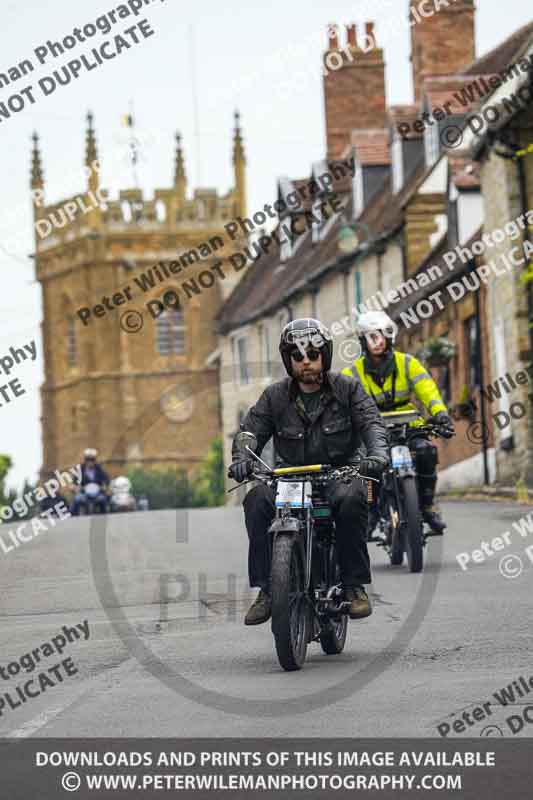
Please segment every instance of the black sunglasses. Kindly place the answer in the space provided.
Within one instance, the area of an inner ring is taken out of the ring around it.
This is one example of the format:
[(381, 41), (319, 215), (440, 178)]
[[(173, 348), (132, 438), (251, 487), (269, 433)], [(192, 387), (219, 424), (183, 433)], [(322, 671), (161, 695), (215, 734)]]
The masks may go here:
[(299, 349), (294, 349), (296, 350), (291, 351), (291, 356), (294, 361), (298, 362), (302, 362), (306, 356), (310, 361), (315, 361), (319, 359), (321, 354), (320, 350), (311, 349), (307, 350), (304, 355)]

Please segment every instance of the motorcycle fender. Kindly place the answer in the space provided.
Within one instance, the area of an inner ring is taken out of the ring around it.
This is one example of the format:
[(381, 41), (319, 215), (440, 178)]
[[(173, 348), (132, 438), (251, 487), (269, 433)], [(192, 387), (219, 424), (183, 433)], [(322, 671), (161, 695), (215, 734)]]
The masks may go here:
[(269, 529), (269, 533), (272, 534), (272, 546), (274, 547), (277, 536), (290, 536), (296, 540), (297, 546), (304, 566), (306, 562), (305, 551), (305, 526), (298, 518), (290, 518), (288, 519), (275, 519)]
[(394, 469), (396, 473), (399, 478), (408, 477), (416, 477), (416, 470), (412, 467), (398, 467)]
[(296, 518), (291, 518), (287, 519), (275, 519), (269, 529), (269, 531), (274, 537), (279, 534), (292, 534), (296, 535), (301, 533), (304, 529), (300, 520)]

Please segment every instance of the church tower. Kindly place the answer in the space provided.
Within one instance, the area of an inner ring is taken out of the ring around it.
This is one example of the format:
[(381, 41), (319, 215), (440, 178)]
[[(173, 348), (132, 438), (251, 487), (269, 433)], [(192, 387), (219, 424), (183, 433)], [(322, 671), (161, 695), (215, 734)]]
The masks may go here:
[(245, 155), (237, 117), (233, 148), (235, 186), (222, 196), (213, 188), (197, 188), (189, 196), (182, 137), (177, 133), (172, 187), (156, 189), (148, 200), (139, 188), (122, 189), (114, 200), (101, 185), (99, 156), (93, 114), (87, 114), (84, 161), (86, 184), (81, 192), (53, 204), (45, 204), (43, 172), (37, 134), (33, 136), (31, 179), (35, 229), (35, 266), (43, 297), (42, 335), (46, 378), (42, 387), (43, 471), (77, 464), (85, 447), (96, 447), (100, 460), (114, 477), (132, 467), (181, 468), (189, 471), (204, 458), (211, 442), (220, 431), (219, 375), (216, 357), (209, 358), (217, 348), (215, 321), (222, 300), (245, 270), (237, 274), (228, 257), (247, 246), (245, 240), (231, 240), (223, 227), (237, 215), (245, 216)]

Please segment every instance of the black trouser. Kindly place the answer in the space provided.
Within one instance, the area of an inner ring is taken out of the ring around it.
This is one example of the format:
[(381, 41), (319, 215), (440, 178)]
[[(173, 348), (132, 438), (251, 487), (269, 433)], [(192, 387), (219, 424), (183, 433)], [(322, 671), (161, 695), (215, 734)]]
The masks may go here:
[[(427, 438), (425, 434), (421, 434), (410, 440), (409, 446), (416, 467), (419, 502), (421, 509), (425, 509), (431, 506), (433, 503), (437, 479), (438, 449)], [(380, 488), (380, 484), (373, 484), (373, 492), (374, 502), (372, 506), (373, 514), (377, 514), (378, 500), (378, 495)]]
[(414, 458), (417, 472), (419, 499), (420, 505), (422, 509), (430, 507), (433, 503), (437, 479), (438, 449), (422, 434), (412, 439), (409, 446)]
[[(371, 583), (370, 565), (366, 539), (366, 533), (368, 509), (366, 484), (354, 479), (350, 484), (335, 483), (331, 485), (328, 494), (336, 526), (341, 578), (344, 588), (352, 588), (359, 585)], [(248, 565), (250, 586), (268, 590), (270, 578), (272, 537), (267, 533), (275, 515), (275, 491), (261, 482), (248, 493), (243, 502), (246, 526), (249, 539)]]

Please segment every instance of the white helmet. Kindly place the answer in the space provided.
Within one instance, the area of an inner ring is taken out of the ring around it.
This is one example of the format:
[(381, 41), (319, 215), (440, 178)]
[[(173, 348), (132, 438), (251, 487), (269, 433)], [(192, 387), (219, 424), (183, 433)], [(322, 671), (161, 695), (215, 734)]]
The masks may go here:
[(117, 490), (117, 492), (127, 492), (131, 491), (131, 483), (129, 479), (125, 476), (119, 476), (113, 480), (112, 485), (113, 483), (113, 488)]
[(94, 459), (96, 460), (98, 454), (96, 449), (91, 448), (87, 448), (86, 450), (85, 448), (83, 455), (85, 459)]
[(358, 318), (357, 323), (358, 335), (364, 339), (366, 335), (375, 332), (381, 332), (386, 339), (390, 342), (390, 346), (394, 345), (396, 337), (398, 331), (398, 327), (388, 315), (383, 311), (370, 311), (363, 314)]

